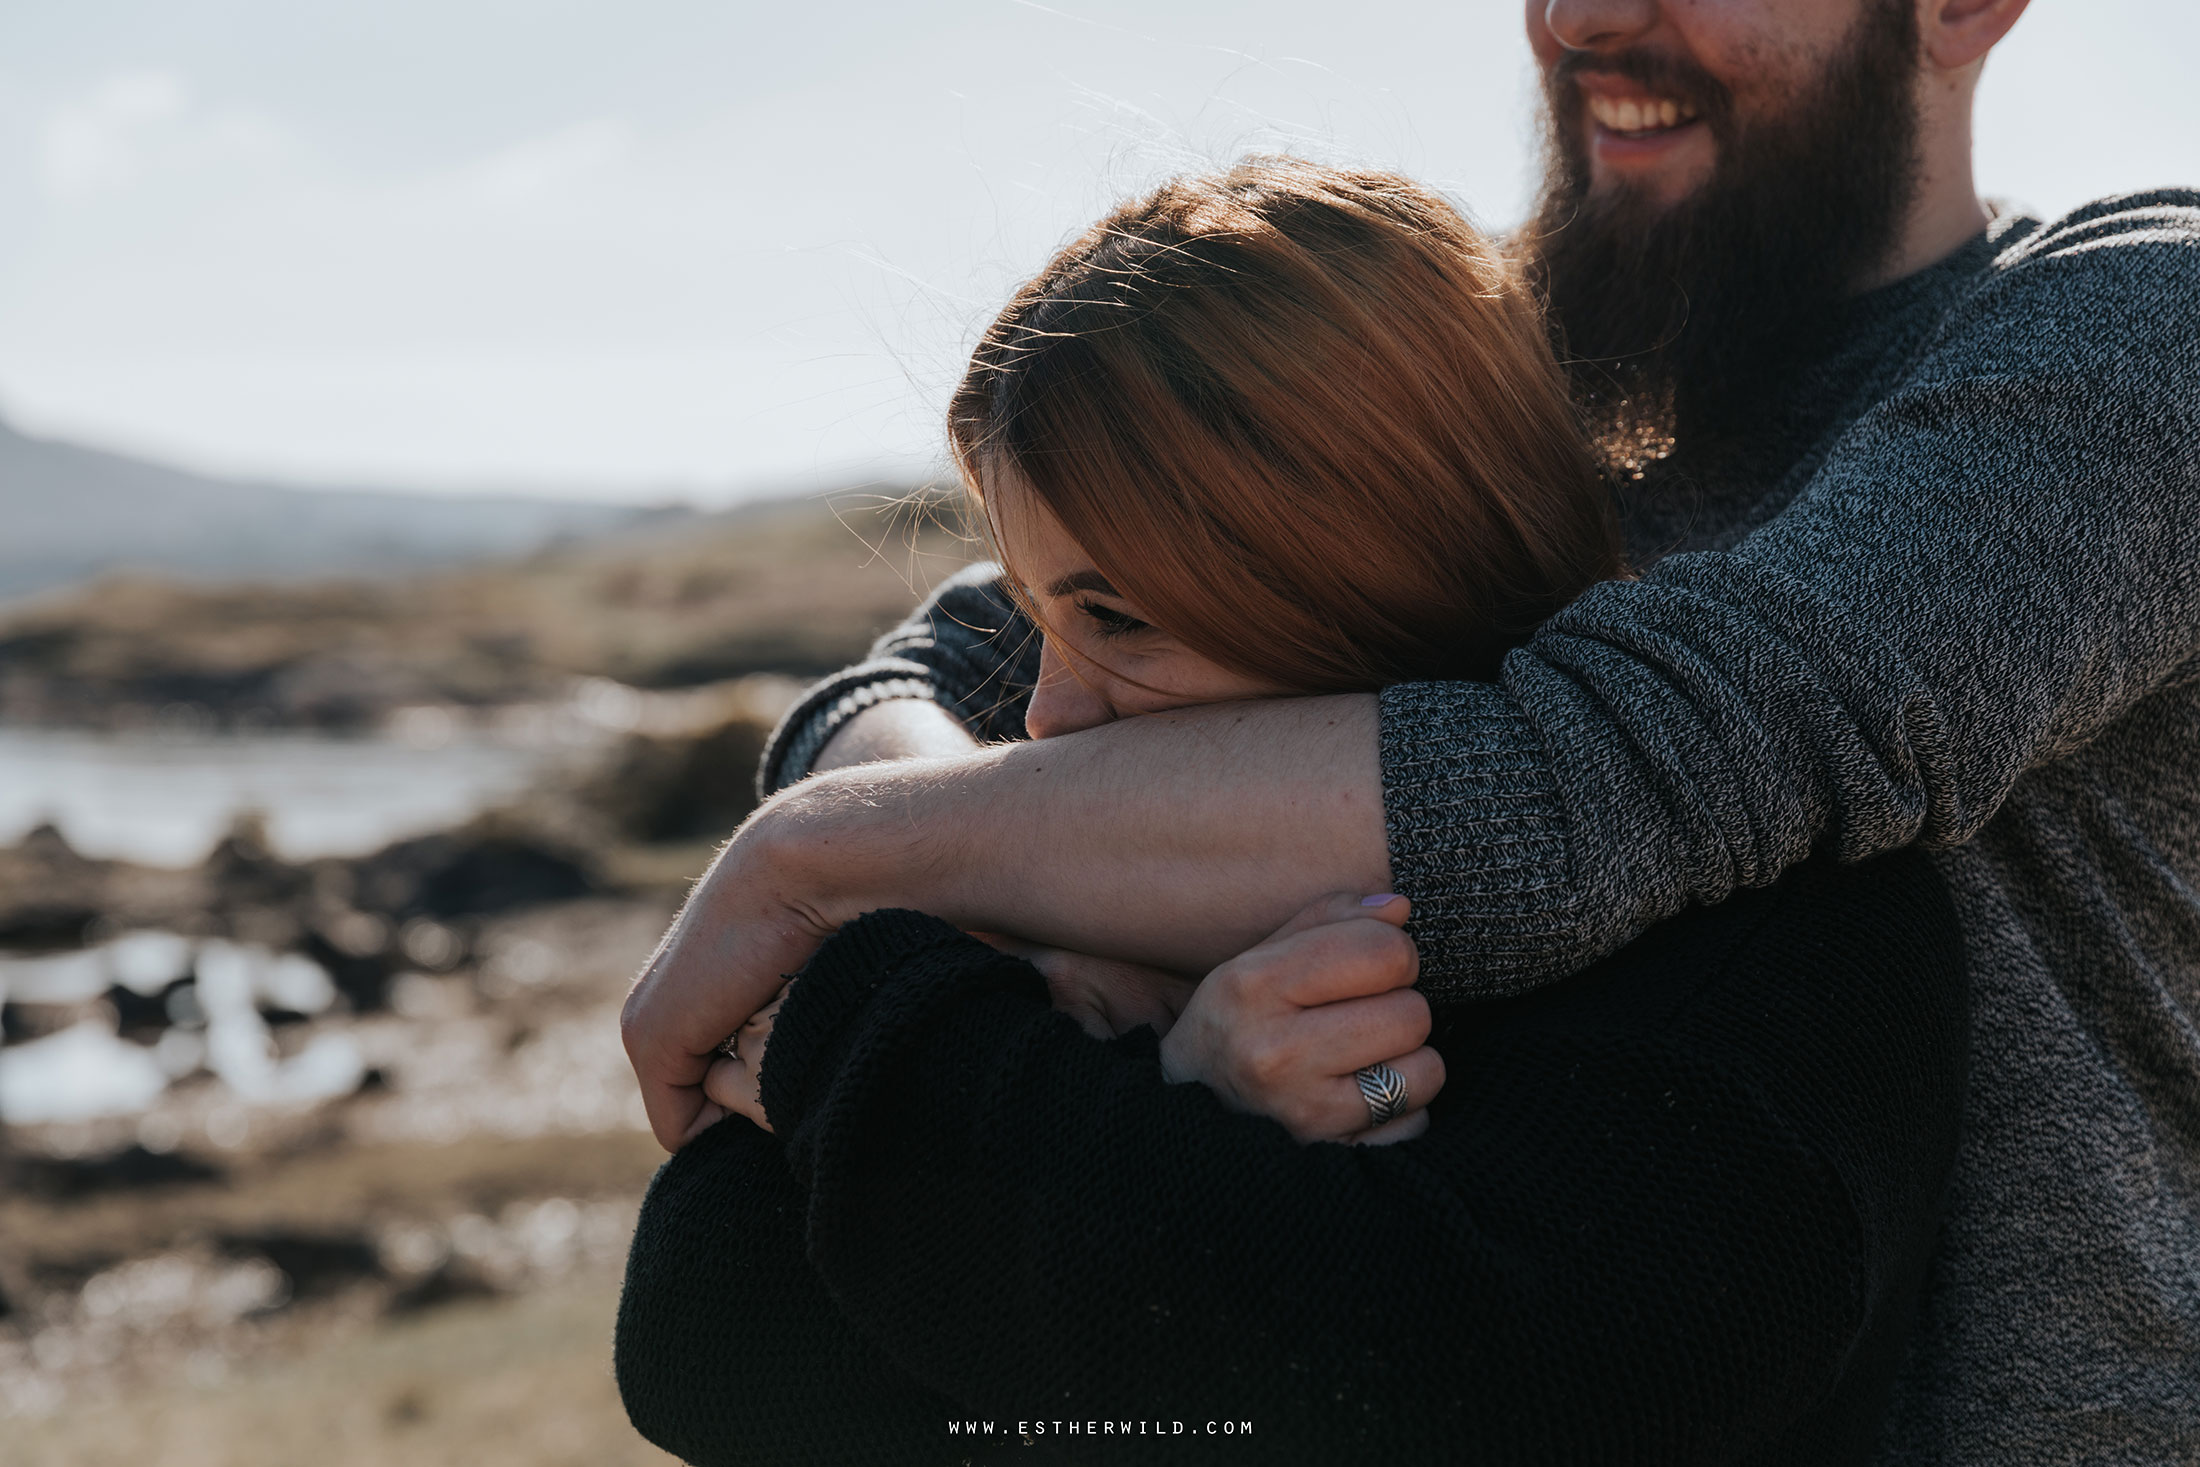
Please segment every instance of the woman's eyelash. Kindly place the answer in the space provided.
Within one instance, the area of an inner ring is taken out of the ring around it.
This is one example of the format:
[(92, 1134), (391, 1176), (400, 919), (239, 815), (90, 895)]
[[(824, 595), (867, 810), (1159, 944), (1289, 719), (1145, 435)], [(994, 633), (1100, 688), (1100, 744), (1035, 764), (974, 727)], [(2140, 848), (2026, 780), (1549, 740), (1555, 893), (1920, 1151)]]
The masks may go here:
[(1112, 607), (1097, 602), (1081, 601), (1075, 603), (1078, 610), (1093, 623), (1098, 634), (1105, 637), (1123, 636), (1146, 629), (1149, 624)]

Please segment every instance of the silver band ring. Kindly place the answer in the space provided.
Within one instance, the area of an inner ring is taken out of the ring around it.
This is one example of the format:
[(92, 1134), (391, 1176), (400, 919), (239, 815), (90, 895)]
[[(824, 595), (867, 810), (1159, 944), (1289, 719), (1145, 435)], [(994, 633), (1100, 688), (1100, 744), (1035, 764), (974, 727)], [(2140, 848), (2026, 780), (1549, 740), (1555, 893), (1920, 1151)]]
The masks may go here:
[(1354, 1077), (1369, 1110), (1370, 1128), (1382, 1125), (1407, 1111), (1410, 1097), (1405, 1078), (1387, 1063), (1378, 1063), (1356, 1071)]
[(739, 1030), (730, 1035), (716, 1047), (716, 1052), (739, 1063), (740, 1058), (738, 1048)]

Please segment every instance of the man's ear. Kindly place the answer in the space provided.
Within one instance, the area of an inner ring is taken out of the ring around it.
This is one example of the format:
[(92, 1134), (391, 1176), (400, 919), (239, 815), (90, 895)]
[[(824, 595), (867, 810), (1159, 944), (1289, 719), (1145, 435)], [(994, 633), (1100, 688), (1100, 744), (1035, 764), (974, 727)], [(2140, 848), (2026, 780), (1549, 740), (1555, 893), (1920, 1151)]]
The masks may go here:
[(2028, 7), (2029, 0), (1922, 0), (1919, 17), (1921, 49), (1933, 65), (1944, 71), (1958, 71), (1977, 63), (2007, 34)]

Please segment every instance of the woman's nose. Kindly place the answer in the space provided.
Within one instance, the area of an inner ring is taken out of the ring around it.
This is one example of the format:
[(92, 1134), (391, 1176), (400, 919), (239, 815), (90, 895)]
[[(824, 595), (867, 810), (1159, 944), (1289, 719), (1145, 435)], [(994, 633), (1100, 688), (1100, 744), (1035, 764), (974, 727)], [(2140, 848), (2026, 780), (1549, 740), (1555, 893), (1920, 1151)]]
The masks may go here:
[(1115, 720), (1117, 714), (1097, 688), (1075, 674), (1050, 640), (1043, 645), (1038, 682), (1026, 711), (1026, 733), (1034, 740), (1072, 733)]
[(1543, 13), (1544, 26), (1561, 46), (1570, 51), (1617, 51), (1634, 43), (1658, 24), (1659, 0), (1548, 0)]

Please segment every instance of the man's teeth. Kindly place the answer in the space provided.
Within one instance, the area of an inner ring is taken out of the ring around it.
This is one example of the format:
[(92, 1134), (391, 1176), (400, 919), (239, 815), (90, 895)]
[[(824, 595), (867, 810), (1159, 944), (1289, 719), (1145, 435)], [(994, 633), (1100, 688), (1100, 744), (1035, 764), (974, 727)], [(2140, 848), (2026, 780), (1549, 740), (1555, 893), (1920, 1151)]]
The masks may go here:
[(1671, 99), (1614, 99), (1593, 95), (1589, 100), (1590, 111), (1597, 122), (1611, 131), (1630, 133), (1673, 128), (1698, 116), (1697, 110), (1692, 104)]

